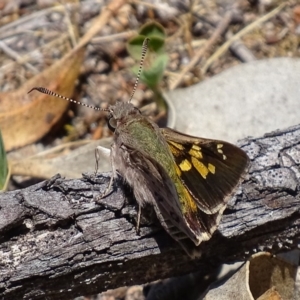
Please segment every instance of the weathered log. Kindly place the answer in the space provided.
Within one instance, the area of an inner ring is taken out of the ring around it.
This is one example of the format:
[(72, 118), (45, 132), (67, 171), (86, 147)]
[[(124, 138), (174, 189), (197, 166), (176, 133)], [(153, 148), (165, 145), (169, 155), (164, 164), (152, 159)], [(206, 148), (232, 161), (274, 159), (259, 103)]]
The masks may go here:
[(138, 284), (200, 270), (205, 274), (222, 263), (243, 260), (254, 252), (265, 250), (275, 253), (297, 247), (300, 233), (300, 196), (299, 192), (300, 164), (300, 125), (284, 130), (278, 131), (257, 139), (249, 138), (238, 143), (248, 154), (251, 160), (249, 173), (226, 209), (219, 228), (209, 241), (201, 244), (202, 258), (192, 261), (183, 251), (178, 244), (169, 237), (156, 222), (142, 226), (138, 235), (135, 226), (136, 209), (130, 191), (119, 181), (114, 192), (105, 198), (98, 204), (94, 201), (107, 186), (109, 174), (103, 174), (94, 179), (84, 175), (84, 179), (65, 180), (57, 176), (50, 181), (45, 181), (25, 189), (0, 194), (0, 299), (64, 299), (87, 294), (93, 294), (120, 286)]

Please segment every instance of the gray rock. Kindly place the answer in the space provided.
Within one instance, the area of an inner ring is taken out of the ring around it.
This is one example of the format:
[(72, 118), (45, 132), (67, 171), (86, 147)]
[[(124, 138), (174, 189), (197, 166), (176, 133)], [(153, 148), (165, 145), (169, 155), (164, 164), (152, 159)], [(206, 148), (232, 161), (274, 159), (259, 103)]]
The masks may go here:
[(259, 137), (265, 133), (300, 123), (300, 59), (294, 58), (275, 58), (238, 65), (189, 88), (179, 89), (165, 93), (166, 100), (174, 107), (170, 112), (170, 122), (179, 131), (195, 136), (219, 139), (234, 142), (247, 136)]

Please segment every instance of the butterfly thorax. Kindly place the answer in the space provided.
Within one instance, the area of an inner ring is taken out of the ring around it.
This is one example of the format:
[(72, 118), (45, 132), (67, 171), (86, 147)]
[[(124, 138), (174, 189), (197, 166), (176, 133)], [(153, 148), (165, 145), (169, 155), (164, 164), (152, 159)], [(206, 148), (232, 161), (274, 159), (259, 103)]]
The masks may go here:
[(131, 116), (136, 115), (140, 115), (140, 111), (132, 104), (128, 102), (123, 102), (119, 101), (114, 105), (109, 107), (110, 114), (110, 118), (112, 118), (118, 122), (123, 122), (121, 121)]
[(167, 172), (171, 178), (175, 179), (177, 176), (176, 171), (174, 167), (175, 165), (173, 156), (158, 126), (148, 118), (142, 115), (139, 110), (130, 103), (119, 102), (115, 105), (110, 107), (110, 113), (116, 125), (115, 129), (114, 140), (118, 146), (124, 146), (128, 149), (132, 149), (132, 151), (139, 151), (145, 156), (154, 160), (161, 164)]

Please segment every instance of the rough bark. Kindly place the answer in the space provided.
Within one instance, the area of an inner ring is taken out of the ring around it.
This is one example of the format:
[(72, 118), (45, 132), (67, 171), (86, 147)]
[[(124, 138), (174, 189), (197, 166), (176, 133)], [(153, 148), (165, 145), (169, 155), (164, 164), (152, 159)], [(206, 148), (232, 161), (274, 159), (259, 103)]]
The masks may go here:
[(210, 241), (200, 245), (203, 255), (199, 260), (191, 260), (171, 238), (156, 223), (142, 226), (138, 236), (135, 227), (136, 208), (130, 199), (130, 192), (126, 191), (120, 180), (115, 191), (101, 201), (102, 205), (96, 204), (94, 200), (107, 186), (108, 178), (103, 175), (93, 179), (86, 177), (76, 180), (65, 180), (57, 176), (53, 180), (43, 182), (25, 189), (0, 194), (0, 299), (64, 299), (82, 295), (91, 294), (126, 285), (140, 284), (163, 278), (185, 274), (189, 272), (202, 270), (205, 274), (220, 264), (244, 259), (254, 252), (265, 250), (275, 253), (289, 249), (295, 249), (298, 245), (300, 230), (299, 210), (300, 206), (299, 184), (300, 172), (300, 125), (285, 130), (272, 133), (262, 138), (244, 140), (238, 144), (248, 153), (251, 160), (251, 168), (235, 197), (230, 202), (224, 214), (219, 228)]

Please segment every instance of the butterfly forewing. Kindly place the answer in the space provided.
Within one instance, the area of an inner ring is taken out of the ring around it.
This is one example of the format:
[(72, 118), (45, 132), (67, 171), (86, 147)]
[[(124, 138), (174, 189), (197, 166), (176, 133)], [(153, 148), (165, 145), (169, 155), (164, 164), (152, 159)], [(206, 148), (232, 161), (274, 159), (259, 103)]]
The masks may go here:
[(213, 214), (217, 212), (225, 206), (236, 187), (243, 177), (247, 169), (249, 163), (249, 159), (243, 150), (227, 142), (198, 138), (186, 135), (167, 128), (161, 130), (168, 144), (180, 171), (180, 178), (184, 185), (189, 191), (200, 209), (207, 214)]

